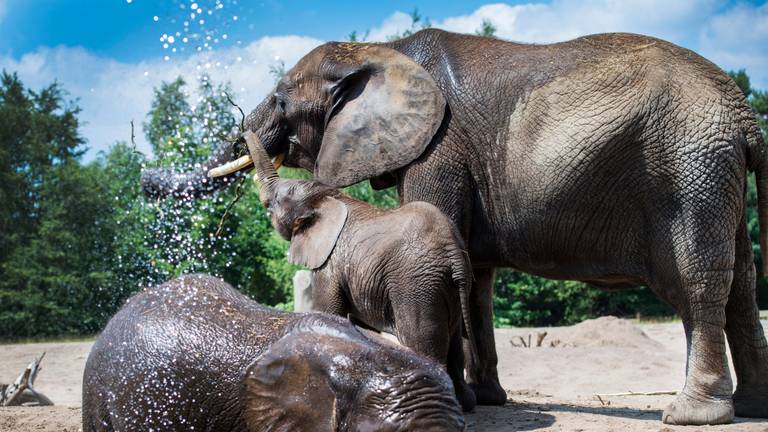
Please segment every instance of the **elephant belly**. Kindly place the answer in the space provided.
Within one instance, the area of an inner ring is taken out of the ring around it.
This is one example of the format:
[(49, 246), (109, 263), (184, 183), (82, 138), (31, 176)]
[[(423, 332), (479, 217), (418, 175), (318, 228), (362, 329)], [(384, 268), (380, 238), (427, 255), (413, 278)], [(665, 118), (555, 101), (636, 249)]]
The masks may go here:
[[(473, 265), (481, 267), (509, 267), (550, 278), (582, 280), (605, 285), (638, 285), (645, 277), (645, 260), (651, 240), (647, 234), (651, 232), (658, 209), (653, 197), (664, 187), (650, 186), (652, 190), (639, 190), (637, 186), (651, 184), (636, 162), (626, 158), (598, 163), (586, 158), (573, 165), (578, 149), (564, 146), (557, 153), (543, 155), (539, 161), (529, 160), (526, 165), (508, 167), (508, 175), (491, 187), (497, 194), (476, 200), (469, 241)], [(595, 142), (594, 146), (606, 145)]]

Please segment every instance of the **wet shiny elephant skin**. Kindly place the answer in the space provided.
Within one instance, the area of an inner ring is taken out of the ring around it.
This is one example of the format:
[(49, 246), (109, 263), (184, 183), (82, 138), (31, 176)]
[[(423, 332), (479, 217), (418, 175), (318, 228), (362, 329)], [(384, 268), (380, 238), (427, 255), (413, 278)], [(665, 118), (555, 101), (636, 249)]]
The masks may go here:
[[(685, 325), (689, 348), (685, 388), (662, 416), (667, 423), (693, 424), (730, 422), (734, 415), (768, 417), (768, 348), (758, 317), (755, 295), (755, 268), (745, 220), (745, 187), (749, 172), (757, 176), (762, 248), (768, 247), (768, 159), (756, 118), (736, 84), (719, 68), (693, 52), (655, 38), (629, 34), (601, 34), (550, 45), (529, 45), (426, 29), (405, 39), (383, 44), (328, 43), (313, 50), (288, 72), (275, 89), (248, 117), (247, 128), (258, 134), (270, 156), (286, 153), (285, 165), (307, 168), (321, 181), (334, 187), (369, 178), (374, 186), (397, 185), (402, 202), (427, 201), (441, 209), (460, 230), (469, 249), (476, 281), (470, 294), (480, 361), (469, 365), (469, 381), (474, 385), (479, 403), (503, 403), (506, 397), (498, 383), (492, 327), (493, 268), (504, 266), (551, 278), (578, 280), (609, 288), (645, 285), (676, 309)], [(155, 171), (146, 172), (142, 182), (148, 194), (172, 194), (210, 184), (205, 172), (220, 161), (216, 158), (193, 172), (183, 174), (186, 184), (165, 181), (178, 173)], [(727, 336), (738, 380), (734, 393), (725, 354)], [(232, 159), (244, 150), (224, 144), (217, 155), (229, 152)], [(416, 115), (409, 100), (416, 101), (425, 109)], [(399, 107), (402, 116), (385, 107)]]
[(449, 378), (438, 364), (405, 349), (375, 341), (362, 334), (348, 320), (322, 314), (292, 314), (265, 308), (247, 298), (219, 279), (203, 275), (189, 275), (146, 290), (133, 297), (112, 319), (97, 340), (87, 360), (83, 388), (83, 431), (175, 430), (258, 431), (462, 431), (464, 421)]

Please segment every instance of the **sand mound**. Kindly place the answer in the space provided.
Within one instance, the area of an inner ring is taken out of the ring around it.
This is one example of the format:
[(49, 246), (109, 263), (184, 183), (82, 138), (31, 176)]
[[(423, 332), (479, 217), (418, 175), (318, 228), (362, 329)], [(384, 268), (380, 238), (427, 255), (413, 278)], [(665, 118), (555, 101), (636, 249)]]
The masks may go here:
[(653, 348), (658, 348), (659, 344), (650, 338), (637, 326), (630, 321), (612, 316), (608, 316), (587, 320), (573, 326), (565, 328), (554, 337), (562, 341), (558, 346), (573, 347), (593, 347), (597, 346), (608, 347)]

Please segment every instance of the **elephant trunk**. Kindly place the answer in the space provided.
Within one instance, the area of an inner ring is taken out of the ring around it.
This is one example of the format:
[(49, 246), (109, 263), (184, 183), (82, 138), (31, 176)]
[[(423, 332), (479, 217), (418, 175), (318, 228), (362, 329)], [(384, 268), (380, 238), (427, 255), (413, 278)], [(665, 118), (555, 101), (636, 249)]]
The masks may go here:
[(235, 143), (227, 142), (216, 148), (207, 160), (190, 171), (184, 172), (179, 172), (172, 169), (163, 168), (149, 169), (142, 170), (141, 177), (141, 184), (142, 190), (147, 197), (154, 198), (160, 198), (168, 196), (173, 196), (179, 198), (196, 198), (207, 195), (233, 182), (233, 176), (225, 177), (209, 178), (207, 174), (210, 169), (235, 159), (236, 149)]
[[(181, 172), (170, 169), (151, 169), (143, 170), (141, 176), (141, 184), (144, 194), (151, 198), (160, 198), (168, 196), (183, 198), (196, 198), (210, 194), (223, 187), (232, 184), (236, 173), (251, 166), (250, 156), (244, 152), (241, 146), (236, 142), (224, 142), (216, 148), (208, 159), (191, 170), (186, 172)], [(273, 108), (273, 97), (268, 97), (249, 114), (245, 122), (245, 130), (257, 132), (267, 147), (275, 151), (284, 135), (284, 129), (276, 117)]]
[(262, 183), (262, 188), (270, 189), (271, 187), (279, 178), (277, 171), (281, 162), (281, 157), (279, 156), (273, 160), (271, 160), (258, 137), (255, 133), (247, 131), (244, 136), (254, 167), (257, 180)]
[(249, 131), (244, 134), (244, 138), (255, 170), (255, 180), (261, 183), (260, 188), (260, 196), (262, 201), (270, 197), (279, 178), (277, 171), (280, 165), (282, 159), (280, 155), (275, 160), (271, 160), (258, 137), (255, 133)]

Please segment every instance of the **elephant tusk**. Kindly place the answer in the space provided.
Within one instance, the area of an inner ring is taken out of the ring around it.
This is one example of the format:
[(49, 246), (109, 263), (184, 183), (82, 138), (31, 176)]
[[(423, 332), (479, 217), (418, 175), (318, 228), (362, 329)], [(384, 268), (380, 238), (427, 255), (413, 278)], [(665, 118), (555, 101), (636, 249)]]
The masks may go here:
[[(244, 156), (220, 166), (213, 168), (208, 171), (208, 177), (220, 177), (239, 171), (249, 166), (254, 163), (249, 155), (244, 155)], [(285, 157), (285, 153), (282, 153), (271, 160), (276, 170), (280, 168)]]
[(244, 156), (220, 166), (214, 168), (209, 171), (208, 174), (209, 177), (219, 177), (233, 173), (247, 167), (253, 163), (249, 155), (244, 155)]

